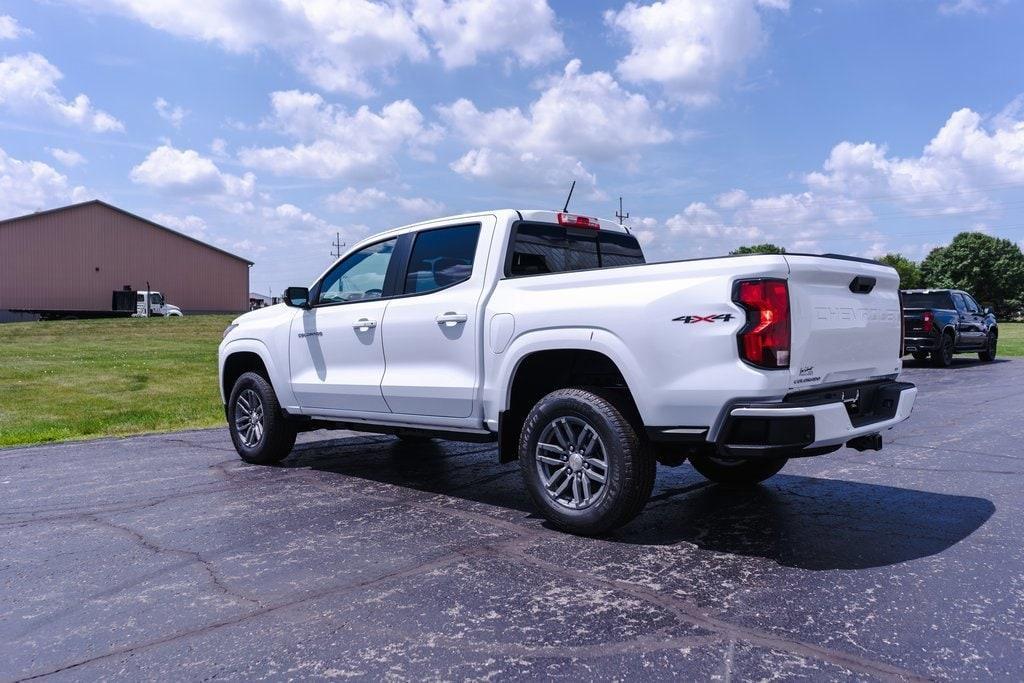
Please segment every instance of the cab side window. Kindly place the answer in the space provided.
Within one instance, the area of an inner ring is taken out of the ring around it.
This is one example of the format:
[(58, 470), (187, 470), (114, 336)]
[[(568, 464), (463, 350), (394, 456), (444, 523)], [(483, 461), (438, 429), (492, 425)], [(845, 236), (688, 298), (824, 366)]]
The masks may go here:
[(416, 235), (406, 275), (404, 289), (404, 294), (420, 294), (441, 289), (469, 279), (472, 273), (474, 258), (480, 230), (479, 224), (474, 224), (421, 231)]
[(380, 298), (383, 294), (387, 271), (398, 238), (371, 245), (347, 257), (335, 266), (324, 278), (320, 285), (316, 303), (322, 305), (341, 303)]
[(973, 298), (973, 297), (965, 293), (964, 299), (968, 312), (978, 314), (976, 313), (981, 313), (981, 308)]
[(963, 295), (957, 292), (953, 292), (952, 296), (956, 310), (961, 313), (967, 312), (967, 307)]

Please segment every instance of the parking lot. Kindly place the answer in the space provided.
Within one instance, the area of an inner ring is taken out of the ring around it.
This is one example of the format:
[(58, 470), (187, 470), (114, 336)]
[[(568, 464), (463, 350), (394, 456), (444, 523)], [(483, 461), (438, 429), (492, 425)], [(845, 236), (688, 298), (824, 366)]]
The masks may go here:
[(224, 429), (0, 450), (0, 679), (275, 679), (317, 677), (469, 678), (504, 677), (750, 679), (777, 676), (823, 678), (1024, 678), (1024, 448), (1024, 360), (980, 364), (965, 357), (947, 371), (907, 363), (906, 377), (922, 389), (913, 418), (890, 434), (881, 453), (848, 451), (795, 462), (759, 488), (739, 492), (707, 483), (688, 466), (661, 469), (652, 501), (639, 519), (605, 539), (574, 538), (551, 529), (532, 510), (515, 464), (498, 465), (491, 446), (442, 442), (411, 448), (390, 437), (334, 432), (309, 434), (279, 469), (239, 462)]

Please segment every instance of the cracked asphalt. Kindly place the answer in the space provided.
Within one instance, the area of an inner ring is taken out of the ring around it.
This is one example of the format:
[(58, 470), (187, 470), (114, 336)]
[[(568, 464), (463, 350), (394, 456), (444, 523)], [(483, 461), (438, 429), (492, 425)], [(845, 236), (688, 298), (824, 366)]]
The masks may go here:
[(1024, 679), (1024, 419), (1024, 360), (980, 364), (965, 357), (947, 371), (907, 364), (905, 375), (922, 389), (912, 419), (888, 434), (883, 452), (842, 452), (789, 463), (780, 475), (744, 493), (707, 483), (688, 466), (660, 469), (653, 499), (640, 518), (605, 539), (577, 538), (551, 530), (530, 506), (515, 464), (498, 465), (491, 446), (440, 442), (410, 448), (391, 437), (325, 431), (306, 435), (282, 467), (256, 467), (237, 460), (225, 429), (0, 450), (0, 680), (275, 679), (335, 677), (411, 679), (521, 678), (626, 679)]

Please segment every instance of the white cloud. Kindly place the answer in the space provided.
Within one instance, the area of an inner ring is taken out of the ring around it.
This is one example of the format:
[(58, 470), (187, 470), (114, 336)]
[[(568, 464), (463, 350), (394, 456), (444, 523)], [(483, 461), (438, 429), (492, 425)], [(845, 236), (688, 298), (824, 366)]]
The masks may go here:
[(1024, 182), (1024, 120), (1020, 119), (1019, 100), (1012, 104), (986, 124), (978, 113), (966, 108), (953, 113), (925, 148), (920, 156), (903, 158), (888, 155), (887, 147), (871, 142), (855, 144), (846, 140), (835, 146), (820, 171), (808, 174), (805, 179), (812, 189), (855, 197), (880, 196), (925, 213), (958, 213), (981, 210), (990, 205), (984, 188), (991, 185)]
[(166, 143), (151, 151), (143, 161), (131, 170), (130, 177), (133, 182), (165, 192), (193, 197), (222, 198), (233, 201), (253, 197), (256, 177), (251, 173), (238, 176), (222, 172), (213, 161), (190, 149), (180, 150)]
[(555, 27), (555, 15), (546, 0), (503, 0), (496, 2), (489, 0), (416, 0), (412, 18), (426, 31), (446, 68), (451, 69), (475, 64), (480, 55), (507, 52), (511, 53), (522, 65), (536, 65), (562, 55), (565, 51), (562, 37)]
[(580, 60), (571, 60), (561, 74), (542, 82), (543, 91), (525, 113), (517, 107), (480, 111), (472, 101), (463, 99), (439, 108), (439, 113), (455, 133), (472, 148), (451, 165), (454, 171), (465, 176), (490, 179), (501, 184), (529, 186), (563, 186), (571, 177), (590, 185), (596, 184), (596, 176), (584, 166), (590, 163), (615, 162), (635, 163), (641, 148), (672, 140), (672, 134), (663, 127), (655, 111), (644, 96), (626, 91), (606, 72), (582, 73)]
[(444, 213), (446, 206), (442, 203), (428, 198), (414, 197), (393, 196), (377, 188), (368, 188), (361, 190), (352, 187), (348, 187), (338, 192), (330, 195), (326, 199), (327, 205), (334, 210), (345, 213), (355, 213), (372, 209), (382, 206), (392, 207), (411, 217), (418, 218), (438, 216)]
[(269, 170), (276, 174), (323, 178), (343, 178), (361, 180), (380, 179), (394, 170), (396, 156), (403, 148), (411, 152), (436, 141), (438, 132), (425, 125), (421, 112), (409, 100), (399, 100), (386, 105), (377, 113), (364, 105), (351, 115), (342, 107), (325, 103), (321, 95), (294, 91), (273, 92), (272, 99), (273, 116), (263, 124), (299, 141), (291, 147), (284, 146), (242, 149), (238, 158), (248, 166)]
[(630, 46), (630, 53), (617, 63), (617, 74), (630, 83), (652, 82), (660, 84), (670, 98), (692, 106), (702, 106), (716, 101), (721, 84), (727, 77), (739, 74), (765, 43), (766, 35), (762, 25), (760, 9), (788, 10), (789, 0), (665, 0), (645, 5), (629, 2), (619, 11), (608, 10), (604, 16), (606, 24), (613, 30), (624, 32)]
[(191, 214), (181, 217), (165, 213), (156, 213), (153, 218), (156, 223), (201, 240), (208, 239), (207, 234), (208, 225), (204, 219), (198, 216)]
[(97, 132), (124, 131), (124, 125), (108, 113), (94, 108), (86, 95), (80, 94), (70, 101), (66, 100), (57, 87), (57, 82), (63, 78), (63, 74), (43, 56), (35, 52), (7, 57), (0, 61), (0, 105), (17, 112), (27, 114), (42, 113), (63, 124), (74, 125)]
[(984, 14), (988, 12), (995, 3), (991, 0), (950, 0), (939, 4), (939, 13), (947, 15)]
[(52, 167), (40, 161), (22, 161), (8, 155), (4, 149), (0, 148), (0, 219), (22, 215), (68, 203), (84, 201), (89, 198), (87, 190), (83, 187), (70, 185), (67, 178)]
[(402, 3), (374, 2), (367, 0), (261, 0), (258, 4), (233, 0), (209, 0), (199, 3), (192, 0), (78, 0), (81, 5), (129, 16), (157, 29), (185, 38), (215, 43), (229, 52), (243, 54), (267, 48), (279, 54), (315, 85), (326, 90), (348, 92), (363, 97), (375, 93), (367, 74), (386, 75), (388, 71), (403, 60), (421, 61), (429, 57), (429, 51), (407, 9)]
[(430, 42), (448, 69), (473, 64), (484, 54), (508, 54), (521, 64), (532, 65), (561, 54), (565, 50), (555, 25), (555, 17), (545, 0), (417, 0), (408, 2), (359, 0), (262, 0), (256, 4), (231, 0), (210, 0), (200, 3), (190, 0), (74, 0), (84, 7), (121, 14), (182, 38), (215, 43), (230, 52), (240, 54), (269, 50), (278, 54), (320, 89), (366, 97), (375, 94), (374, 80), (388, 78), (395, 67), (407, 62), (421, 62), (430, 58)]
[(169, 102), (162, 97), (158, 97), (154, 103), (154, 107), (160, 117), (172, 125), (175, 129), (180, 129), (185, 118), (190, 112), (179, 106), (171, 106)]
[(11, 40), (16, 39), (22, 36), (31, 34), (31, 31), (21, 26), (16, 19), (8, 15), (0, 15), (0, 40)]
[(259, 209), (258, 214), (262, 221), (263, 230), (300, 232), (308, 236), (329, 236), (333, 237), (335, 232), (346, 232), (335, 225), (291, 203), (285, 203), (274, 206), (264, 206)]
[(69, 150), (58, 148), (47, 148), (47, 150), (61, 165), (71, 168), (86, 163), (85, 157), (75, 150)]
[(660, 229), (660, 225), (658, 221), (651, 217), (636, 217), (627, 219), (629, 229), (643, 247), (647, 247), (653, 244), (659, 235)]
[[(968, 108), (954, 112), (918, 156), (898, 157), (890, 155), (885, 145), (873, 142), (841, 142), (833, 147), (821, 170), (803, 176), (807, 190), (756, 197), (739, 188), (727, 191), (714, 198), (714, 207), (698, 201), (665, 221), (665, 228), (701, 253), (722, 253), (741, 244), (770, 240), (793, 251), (817, 251), (826, 240), (854, 240), (867, 246), (853, 250), (872, 257), (888, 251), (886, 233), (873, 228), (881, 217), (938, 219), (946, 215), (989, 213), (1000, 207), (988, 197), (991, 190), (1024, 184), (1024, 97), (1020, 97), (988, 120)], [(970, 229), (990, 230), (986, 222), (974, 220)], [(904, 247), (901, 251), (915, 255), (920, 249)], [(877, 213), (878, 204), (893, 205)]]
[(353, 213), (374, 208), (385, 202), (389, 196), (384, 192), (375, 188), (368, 188), (361, 190), (352, 187), (348, 187), (340, 191), (329, 195), (326, 200), (327, 205), (334, 210), (345, 213)]
[(427, 198), (417, 197), (394, 197), (394, 201), (400, 210), (411, 217), (420, 218), (438, 217), (444, 214), (446, 208), (444, 203)]

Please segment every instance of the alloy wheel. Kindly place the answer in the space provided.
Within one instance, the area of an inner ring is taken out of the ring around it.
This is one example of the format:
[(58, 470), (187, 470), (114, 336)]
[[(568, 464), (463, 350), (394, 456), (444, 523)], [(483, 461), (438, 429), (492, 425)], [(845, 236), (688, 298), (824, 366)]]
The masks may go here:
[(235, 427), (241, 441), (247, 448), (252, 448), (259, 444), (264, 434), (264, 409), (262, 400), (257, 392), (252, 389), (244, 389), (238, 396), (235, 407)]
[(544, 427), (540, 434), (535, 452), (535, 461), (542, 485), (548, 497), (561, 506), (573, 510), (584, 509), (597, 503), (605, 494), (609, 472), (609, 461), (603, 442), (594, 427), (581, 418), (573, 416), (556, 417)]

